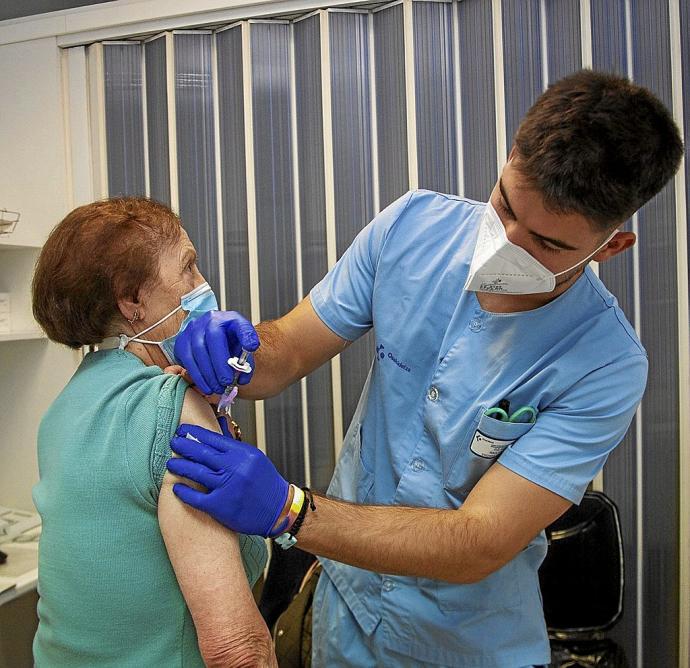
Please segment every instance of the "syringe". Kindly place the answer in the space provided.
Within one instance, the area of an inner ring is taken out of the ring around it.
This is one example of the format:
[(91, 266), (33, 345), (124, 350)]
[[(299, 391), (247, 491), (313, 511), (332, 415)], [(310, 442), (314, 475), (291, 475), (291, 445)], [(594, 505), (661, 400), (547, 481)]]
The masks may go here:
[(217, 414), (224, 414), (231, 418), (231, 409), (238, 392), (238, 384), (240, 373), (249, 373), (253, 369), (247, 361), (250, 351), (243, 348), (239, 358), (235, 356), (228, 359), (228, 365), (232, 367), (235, 371), (232, 384), (227, 386), (218, 403), (217, 410)]

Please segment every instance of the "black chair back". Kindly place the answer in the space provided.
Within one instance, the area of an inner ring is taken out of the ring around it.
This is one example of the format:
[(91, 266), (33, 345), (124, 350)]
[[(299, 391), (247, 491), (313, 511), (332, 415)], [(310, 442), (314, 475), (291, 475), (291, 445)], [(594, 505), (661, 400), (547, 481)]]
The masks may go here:
[(545, 616), (549, 633), (559, 638), (575, 638), (610, 629), (622, 615), (624, 580), (623, 548), (618, 511), (614, 503), (601, 492), (587, 492), (579, 506), (574, 506), (545, 530), (550, 546), (539, 573)]

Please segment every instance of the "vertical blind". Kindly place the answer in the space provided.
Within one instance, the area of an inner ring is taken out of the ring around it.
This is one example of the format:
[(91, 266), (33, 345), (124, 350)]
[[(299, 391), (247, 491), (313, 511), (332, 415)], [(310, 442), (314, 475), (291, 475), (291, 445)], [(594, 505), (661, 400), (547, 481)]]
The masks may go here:
[[(212, 30), (172, 31), (144, 39), (101, 43), (109, 194), (147, 194), (176, 208), (200, 255), (200, 267), (227, 309), (238, 310), (256, 320), (280, 317), (306, 295), (374, 214), (410, 188), (425, 188), (487, 200), (521, 117), (549, 83), (583, 66), (624, 74), (651, 89), (668, 106), (690, 86), (690, 8), (677, 0), (405, 0), (380, 6), (329, 9), (273, 20), (247, 20)], [(600, 266), (600, 273), (642, 338), (650, 358), (649, 384), (641, 409), (623, 444), (615, 451), (605, 469), (604, 488), (621, 509), (626, 559), (625, 617), (612, 633), (624, 645), (631, 665), (675, 665), (678, 659), (680, 444), (678, 312), (689, 286), (677, 284), (678, 252), (675, 226), (688, 224), (684, 204), (677, 209), (677, 183), (671, 183), (626, 224), (640, 236), (636, 249)], [(236, 411), (249, 440), (259, 443), (292, 481), (326, 488), (343, 434), (353, 413), (373, 350), (369, 335), (300, 383), (266, 402), (240, 402)], [(689, 131), (690, 102), (677, 120)], [(686, 173), (682, 203), (690, 195)], [(671, 21), (671, 8), (681, 23)]]

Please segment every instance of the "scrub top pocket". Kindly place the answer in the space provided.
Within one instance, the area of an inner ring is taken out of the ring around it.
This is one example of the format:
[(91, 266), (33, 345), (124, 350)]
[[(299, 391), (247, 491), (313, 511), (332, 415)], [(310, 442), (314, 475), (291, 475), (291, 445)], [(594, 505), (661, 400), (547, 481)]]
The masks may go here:
[(447, 455), (448, 466), (444, 466), (444, 488), (459, 495), (464, 499), (482, 476), (503, 452), (533, 427), (535, 423), (512, 422), (502, 421), (490, 416), (485, 415), (486, 407), (481, 407), (464, 436), (456, 451)]
[(369, 499), (374, 482), (374, 475), (370, 468), (365, 464), (363, 455), (362, 432), (361, 424), (356, 434), (356, 440), (358, 459), (357, 498), (357, 503), (366, 503)]

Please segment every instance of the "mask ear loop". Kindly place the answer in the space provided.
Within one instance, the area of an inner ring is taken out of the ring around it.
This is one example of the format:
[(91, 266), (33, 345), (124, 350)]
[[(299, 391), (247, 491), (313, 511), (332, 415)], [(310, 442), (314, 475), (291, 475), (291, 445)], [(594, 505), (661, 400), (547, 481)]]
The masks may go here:
[(138, 337), (153, 329), (169, 318), (182, 308), (182, 304), (171, 312), (152, 325), (137, 334), (133, 337), (130, 337), (125, 334), (120, 334), (119, 337), (120, 341), (119, 345), (119, 349), (123, 349), (132, 341), (140, 343), (153, 344), (157, 345), (161, 342), (142, 339)]
[(554, 277), (557, 277), (567, 273), (575, 269), (579, 266), (588, 262), (611, 241), (618, 232), (618, 228), (616, 228), (610, 236), (598, 247), (588, 256), (569, 269), (554, 274)]

